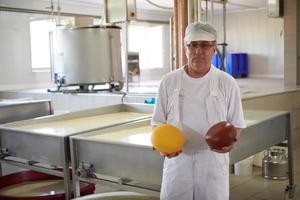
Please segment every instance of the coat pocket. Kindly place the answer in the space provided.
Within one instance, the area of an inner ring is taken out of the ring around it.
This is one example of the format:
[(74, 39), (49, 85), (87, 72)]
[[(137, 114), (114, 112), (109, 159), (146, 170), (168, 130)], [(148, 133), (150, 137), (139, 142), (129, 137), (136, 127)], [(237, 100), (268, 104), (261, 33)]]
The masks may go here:
[(222, 97), (214, 96), (208, 96), (206, 100), (207, 118), (210, 126), (211, 126), (218, 122), (222, 121), (226, 121), (227, 110), (225, 105), (225, 101)]

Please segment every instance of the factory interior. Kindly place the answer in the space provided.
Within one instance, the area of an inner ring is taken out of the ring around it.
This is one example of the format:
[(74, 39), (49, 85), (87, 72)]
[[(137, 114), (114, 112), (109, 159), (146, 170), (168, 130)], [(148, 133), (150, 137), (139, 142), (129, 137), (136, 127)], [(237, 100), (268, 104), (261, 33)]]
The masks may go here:
[(30, 199), (125, 200), (154, 200), (160, 197), (164, 157), (156, 151), (151, 143), (151, 121), (161, 81), (164, 76), (188, 63), (185, 50), (185, 29), (189, 24), (200, 21), (211, 24), (217, 31), (217, 49), (212, 58), (212, 66), (224, 71), (235, 79), (239, 87), (246, 126), (242, 131), (240, 138), (230, 152), (229, 200), (300, 200), (300, 19), (300, 2), (296, 0), (28, 0), (0, 0), (0, 145), (0, 199)]

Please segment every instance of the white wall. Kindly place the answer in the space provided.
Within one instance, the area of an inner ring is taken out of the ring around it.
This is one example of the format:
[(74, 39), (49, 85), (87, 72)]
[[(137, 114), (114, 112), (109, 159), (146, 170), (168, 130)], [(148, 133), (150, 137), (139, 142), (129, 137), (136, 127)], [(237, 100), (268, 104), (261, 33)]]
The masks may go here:
[[(53, 86), (50, 79), (50, 72), (32, 72), (31, 67), (30, 42), (29, 22), (31, 17), (45, 17), (45, 16), (34, 14), (30, 14), (18, 12), (9, 12), (0, 10), (0, 67), (1, 71), (0, 76), (0, 90), (13, 89), (40, 88), (50, 87)], [(75, 2), (69, 1), (62, 1), (61, 12), (94, 15), (100, 16), (102, 12), (102, 6), (86, 2), (80, 3), (80, 1)], [(0, 6), (7, 7), (49, 11), (50, 1), (32, 0), (0, 0)], [(137, 10), (138, 19), (143, 20), (164, 21), (168, 21), (172, 12), (155, 11)]]
[[(283, 18), (268, 18), (266, 9), (261, 10), (257, 10), (229, 13), (227, 16), (227, 41), (228, 45), (227, 50), (232, 53), (236, 53), (240, 52), (244, 53), (248, 53), (249, 63), (249, 77), (283, 77), (284, 66), (283, 44)], [(219, 36), (219, 42), (223, 42), (223, 34), (222, 15), (218, 15), (214, 20), (214, 23), (218, 30)]]
[(29, 22), (32, 16), (38, 17), (38, 15), (19, 13), (0, 11), (0, 67), (1, 71), (0, 76), (0, 89), (4, 89), (9, 88), (15, 89), (27, 87), (31, 87), (37, 83), (39, 83), (44, 86), (50, 83), (50, 77), (49, 73), (36, 73), (32, 72), (31, 67), (30, 41)]
[[(249, 72), (250, 77), (283, 77), (283, 37), (282, 33), (283, 23), (283, 18), (268, 18), (265, 10), (256, 10), (254, 11), (245, 11), (242, 13), (234, 13), (228, 14), (227, 21), (227, 40), (229, 52), (245, 52), (249, 54)], [(7, 89), (30, 88), (48, 87), (51, 82), (49, 73), (33, 73), (31, 70), (30, 49), (29, 22), (30, 17), (40, 15), (0, 11), (0, 67), (1, 71), (0, 76), (0, 90)], [(222, 42), (222, 22), (221, 15), (215, 18), (216, 27), (219, 31), (219, 36)], [(150, 13), (144, 12), (148, 15), (147, 19), (151, 18)], [(166, 14), (164, 19), (168, 19)], [(163, 19), (159, 14), (158, 16)]]

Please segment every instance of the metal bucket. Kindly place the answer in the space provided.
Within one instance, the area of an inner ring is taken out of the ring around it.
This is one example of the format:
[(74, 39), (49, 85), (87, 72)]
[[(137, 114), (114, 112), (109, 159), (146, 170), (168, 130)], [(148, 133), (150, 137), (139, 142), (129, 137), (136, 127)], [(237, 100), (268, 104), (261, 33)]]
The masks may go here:
[(286, 155), (286, 151), (284, 149), (280, 149), (274, 148), (275, 149), (270, 149), (266, 151), (265, 155), (262, 162), (262, 168), (263, 172), (262, 175), (264, 178), (276, 180), (283, 180), (288, 178), (288, 160)]
[(153, 197), (137, 193), (133, 192), (122, 191), (118, 192), (113, 192), (97, 194), (90, 195), (74, 199), (75, 200), (159, 200), (159, 198), (157, 197)]

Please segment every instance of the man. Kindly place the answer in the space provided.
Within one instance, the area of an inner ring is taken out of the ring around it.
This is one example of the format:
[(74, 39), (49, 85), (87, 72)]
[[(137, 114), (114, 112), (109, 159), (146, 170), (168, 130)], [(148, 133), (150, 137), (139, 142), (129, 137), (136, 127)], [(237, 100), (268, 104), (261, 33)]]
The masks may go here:
[(229, 75), (211, 65), (211, 60), (216, 49), (217, 32), (211, 25), (204, 23), (197, 22), (191, 24), (186, 28), (185, 37), (185, 49), (188, 62), (184, 66), (165, 75), (161, 82), (157, 97), (157, 102), (154, 110), (152, 122), (153, 126), (163, 123), (173, 124), (179, 128), (183, 133), (185, 137), (185, 143), (181, 151), (170, 154), (161, 153), (165, 158), (161, 194), (161, 200), (229, 200), (229, 157), (228, 153), (233, 147), (233, 145), (225, 147), (221, 150), (214, 150), (209, 148), (205, 140), (205, 136), (208, 129), (216, 123), (222, 121), (227, 121), (234, 125), (237, 131), (237, 140), (243, 127), (245, 127), (239, 88), (235, 80)]

